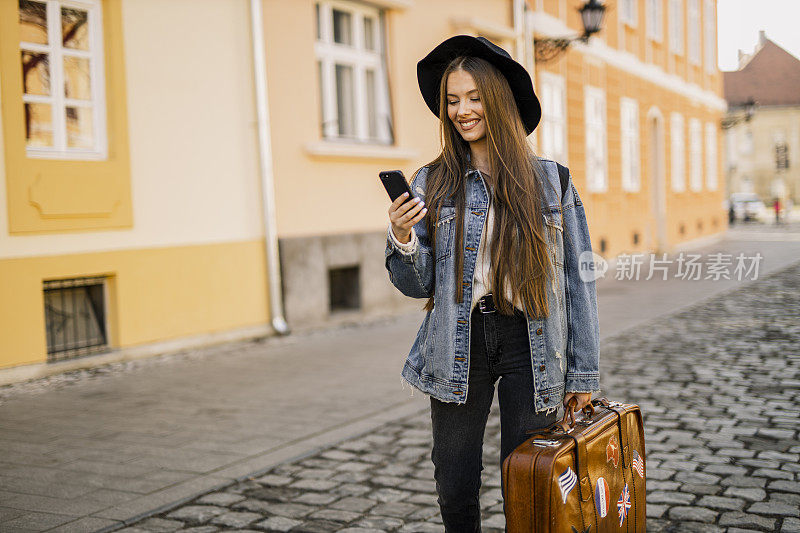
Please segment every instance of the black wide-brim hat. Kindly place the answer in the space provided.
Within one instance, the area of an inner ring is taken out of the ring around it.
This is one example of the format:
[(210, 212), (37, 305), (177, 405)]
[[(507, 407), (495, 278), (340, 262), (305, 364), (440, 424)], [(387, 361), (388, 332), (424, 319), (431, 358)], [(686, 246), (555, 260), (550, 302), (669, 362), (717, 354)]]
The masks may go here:
[(439, 106), (440, 98), (439, 89), (442, 76), (448, 64), (457, 56), (473, 56), (482, 58), (496, 67), (504, 76), (508, 82), (516, 102), (520, 117), (528, 135), (535, 129), (541, 118), (541, 105), (534, 91), (531, 77), (524, 67), (513, 59), (506, 51), (485, 38), (466, 35), (457, 35), (446, 40), (437, 46), (417, 64), (417, 74), (419, 86), (424, 100), (435, 116), (439, 117)]

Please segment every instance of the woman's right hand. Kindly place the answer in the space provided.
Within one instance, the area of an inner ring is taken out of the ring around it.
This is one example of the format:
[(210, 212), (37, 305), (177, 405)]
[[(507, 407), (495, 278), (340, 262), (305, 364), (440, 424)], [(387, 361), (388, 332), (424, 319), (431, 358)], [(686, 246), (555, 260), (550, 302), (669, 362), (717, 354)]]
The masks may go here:
[(427, 208), (424, 208), (424, 202), (418, 196), (406, 202), (409, 193), (405, 192), (395, 200), (390, 206), (388, 212), (394, 235), (401, 242), (405, 244), (410, 242), (411, 232), (412, 227), (417, 223), (422, 220), (427, 212)]

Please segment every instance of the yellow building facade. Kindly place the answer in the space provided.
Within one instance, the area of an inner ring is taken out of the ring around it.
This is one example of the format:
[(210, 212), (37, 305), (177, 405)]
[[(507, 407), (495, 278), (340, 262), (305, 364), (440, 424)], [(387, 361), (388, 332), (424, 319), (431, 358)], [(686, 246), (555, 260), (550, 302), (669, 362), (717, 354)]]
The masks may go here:
[[(255, 136), (252, 61), (248, 2), (169, 2), (95, 0), (71, 3), (0, 1), (0, 146), (0, 383), (40, 376), (54, 371), (155, 354), (222, 339), (269, 333), (268, 297), (258, 174), (259, 161)], [(91, 91), (70, 92), (73, 78), (91, 86)], [(31, 57), (41, 58), (34, 68), (28, 68)], [(88, 123), (72, 119), (89, 113)]]
[[(608, 258), (621, 252), (659, 250), (722, 231), (726, 224), (716, 169), (720, 169), (717, 128), (723, 108), (715, 51), (705, 52), (715, 3), (705, 0), (622, 2), (607, 13), (603, 32), (550, 62), (535, 60), (532, 39), (576, 34), (582, 28), (575, 2), (563, 0), (442, 0), (428, 3), (413, 0), (173, 1), (127, 0), (0, 2), (0, 136), (0, 384), (71, 368), (167, 352), (208, 343), (267, 335), (284, 316), (293, 330), (421, 307), (392, 288), (383, 266), (388, 199), (377, 177), (379, 170), (402, 169), (407, 177), (439, 152), (438, 125), (418, 94), (415, 63), (446, 37), (461, 33), (485, 36), (505, 48), (532, 71), (545, 110), (542, 124), (530, 138), (538, 152), (568, 164), (586, 205), (595, 250)], [(683, 52), (669, 49), (672, 12), (683, 17)], [(661, 14), (648, 19), (651, 6)]]
[[(720, 121), (725, 109), (716, 53), (716, 3), (712, 1), (675, 0), (621, 1), (607, 11), (603, 30), (586, 44), (578, 43), (554, 60), (536, 63), (538, 93), (546, 100), (562, 100), (556, 105), (546, 102), (544, 123), (548, 124), (547, 112), (556, 109), (560, 125), (549, 130), (539, 127), (539, 151), (569, 165), (587, 208), (594, 250), (609, 258), (621, 253), (666, 251), (680, 243), (717, 234), (728, 228), (724, 205), (724, 183), (719, 179), (723, 154), (720, 142)], [(535, 0), (532, 16), (535, 34), (543, 38), (579, 34), (583, 27), (574, 3), (561, 0)], [(546, 139), (560, 134), (566, 139), (560, 143)], [(563, 143), (563, 150), (552, 148)]]

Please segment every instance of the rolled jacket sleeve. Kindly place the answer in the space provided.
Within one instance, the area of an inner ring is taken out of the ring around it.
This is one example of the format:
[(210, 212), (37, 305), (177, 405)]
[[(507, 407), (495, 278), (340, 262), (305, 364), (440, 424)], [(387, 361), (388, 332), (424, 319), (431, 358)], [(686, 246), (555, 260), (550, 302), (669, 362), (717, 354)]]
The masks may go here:
[(411, 228), (411, 237), (409, 243), (403, 243), (399, 241), (396, 237), (393, 232), (390, 224), (388, 228), (388, 235), (389, 237), (397, 247), (403, 255), (412, 255), (416, 250), (417, 245), (418, 241), (414, 227)]
[(570, 176), (568, 185), (562, 198), (564, 232), (567, 326), (567, 346), (566, 350), (567, 368), (565, 379), (565, 392), (575, 392), (590, 393), (599, 391), (599, 322), (594, 269), (584, 267), (584, 276), (581, 275), (581, 267), (593, 266), (593, 256), (588, 226), (584, 207)]

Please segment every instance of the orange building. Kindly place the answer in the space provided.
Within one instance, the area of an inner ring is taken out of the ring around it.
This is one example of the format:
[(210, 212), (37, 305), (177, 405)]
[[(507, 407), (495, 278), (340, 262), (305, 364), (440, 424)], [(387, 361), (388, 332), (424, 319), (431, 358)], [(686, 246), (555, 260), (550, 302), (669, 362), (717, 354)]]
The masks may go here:
[[(543, 101), (544, 117), (539, 130), (539, 151), (569, 166), (584, 198), (595, 251), (607, 257), (626, 252), (668, 250), (676, 244), (721, 232), (728, 226), (723, 204), (725, 193), (718, 177), (721, 168), (720, 123), (725, 107), (716, 51), (716, 2), (712, 0), (621, 0), (607, 10), (603, 29), (586, 44), (579, 42), (553, 60), (536, 62), (537, 91)], [(576, 3), (563, 0), (529, 0), (533, 30), (537, 38), (560, 37), (581, 33), (583, 27)]]

